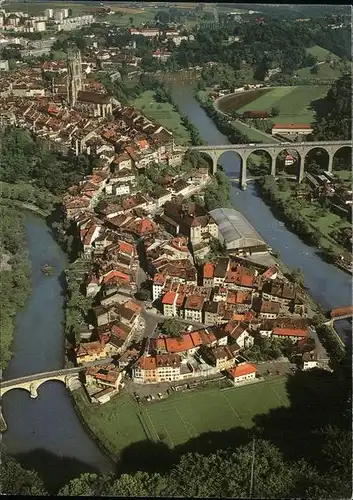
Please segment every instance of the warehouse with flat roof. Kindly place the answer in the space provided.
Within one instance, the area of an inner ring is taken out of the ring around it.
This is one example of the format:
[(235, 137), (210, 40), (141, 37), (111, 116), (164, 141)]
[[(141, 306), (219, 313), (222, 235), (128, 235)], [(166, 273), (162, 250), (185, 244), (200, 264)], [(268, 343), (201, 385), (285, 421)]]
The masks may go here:
[(227, 251), (241, 255), (257, 253), (264, 253), (268, 251), (268, 246), (244, 216), (238, 211), (234, 209), (224, 208), (219, 208), (209, 212), (212, 217), (217, 223), (219, 230), (219, 238), (221, 242), (225, 244)]

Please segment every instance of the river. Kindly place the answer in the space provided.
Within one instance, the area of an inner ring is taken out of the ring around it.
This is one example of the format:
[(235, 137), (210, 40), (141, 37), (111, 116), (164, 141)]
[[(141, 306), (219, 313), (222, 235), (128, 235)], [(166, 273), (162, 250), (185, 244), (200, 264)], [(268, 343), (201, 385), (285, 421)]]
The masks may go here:
[[(255, 183), (248, 183), (247, 190), (243, 191), (232, 183), (231, 194), (234, 207), (244, 215), (274, 251), (279, 252), (281, 260), (290, 268), (301, 268), (305, 278), (305, 284), (311, 296), (327, 310), (334, 307), (352, 304), (352, 290), (351, 277), (346, 273), (322, 260), (317, 254), (315, 248), (307, 245), (275, 218), (270, 209), (260, 197)], [(198, 129), (203, 140), (208, 144), (230, 144), (229, 140), (223, 135), (201, 107), (195, 98), (193, 88), (185, 86), (173, 86), (172, 91), (173, 99), (180, 109)], [(235, 153), (227, 152), (220, 157), (220, 163), (228, 175), (235, 176), (240, 176), (240, 159)], [(335, 323), (336, 329), (343, 340), (347, 340), (348, 335), (352, 336), (350, 323), (345, 321)]]
[[(28, 392), (23, 390), (14, 390), (7, 393), (3, 398), (2, 410), (9, 429), (3, 434), (3, 443), (8, 451), (19, 459), (20, 463), (29, 468), (35, 468), (46, 480), (48, 487), (56, 489), (70, 478), (78, 475), (82, 472), (109, 471), (112, 466), (109, 460), (85, 431), (75, 411), (68, 392), (61, 382), (47, 382), (40, 387), (38, 399), (32, 400)], [(44, 220), (36, 216), (25, 213), (25, 224), (28, 242), (28, 248), (32, 269), (31, 279), (32, 293), (26, 308), (17, 314), (15, 322), (15, 336), (12, 350), (15, 354), (4, 374), (4, 379), (10, 379), (37, 372), (48, 371), (62, 367), (64, 362), (64, 338), (63, 334), (64, 318), (63, 303), (64, 299), (62, 283), (59, 276), (68, 264), (66, 256), (57, 244)], [(44, 276), (40, 268), (46, 263), (53, 264), (56, 276)]]

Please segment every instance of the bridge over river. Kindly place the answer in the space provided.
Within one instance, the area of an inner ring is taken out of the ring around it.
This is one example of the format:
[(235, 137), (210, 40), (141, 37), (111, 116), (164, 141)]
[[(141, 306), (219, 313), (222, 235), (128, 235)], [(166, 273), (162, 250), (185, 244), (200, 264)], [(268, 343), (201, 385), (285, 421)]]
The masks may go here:
[[(113, 358), (109, 357), (99, 360), (90, 362), (77, 367), (32, 374), (14, 379), (6, 380), (2, 380), (0, 383), (0, 399), (8, 392), (15, 389), (20, 389), (28, 391), (30, 393), (30, 397), (34, 399), (38, 397), (38, 390), (41, 385), (49, 381), (59, 381), (65, 384), (68, 389), (74, 381), (79, 379), (79, 373), (85, 370), (89, 366), (94, 366), (111, 363)], [(6, 423), (1, 413), (0, 415), (2, 431), (6, 429)]]
[(193, 146), (189, 148), (184, 148), (185, 152), (188, 149), (207, 154), (211, 157), (213, 166), (212, 170), (215, 175), (219, 159), (224, 152), (235, 152), (241, 159), (241, 171), (240, 184), (242, 189), (246, 189), (247, 177), (247, 160), (252, 153), (266, 151), (269, 155), (271, 159), (270, 164), (270, 172), (272, 176), (276, 177), (276, 161), (279, 154), (288, 149), (296, 151), (298, 155), (298, 171), (297, 178), (298, 182), (302, 182), (304, 175), (304, 171), (305, 159), (308, 153), (314, 149), (322, 149), (326, 151), (329, 159), (327, 171), (331, 173), (333, 166), (333, 160), (336, 153), (344, 147), (348, 147), (352, 148), (352, 141), (346, 140), (340, 141), (323, 141), (301, 142), (284, 142), (276, 144), (274, 143), (260, 143), (221, 145), (211, 145)]

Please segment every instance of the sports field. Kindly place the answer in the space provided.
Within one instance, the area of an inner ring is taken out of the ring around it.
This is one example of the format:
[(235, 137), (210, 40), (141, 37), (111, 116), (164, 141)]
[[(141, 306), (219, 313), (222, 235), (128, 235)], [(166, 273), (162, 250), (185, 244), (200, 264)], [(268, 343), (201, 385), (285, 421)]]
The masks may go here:
[(305, 85), (303, 86), (290, 86), (276, 87), (245, 106), (237, 111), (241, 113), (246, 111), (263, 110), (269, 110), (273, 107), (278, 107), (280, 112), (278, 116), (271, 118), (274, 123), (305, 123), (309, 124), (313, 121), (314, 113), (310, 106), (312, 101), (324, 97), (327, 93), (329, 86), (317, 86)]
[(148, 439), (156, 442), (160, 441), (172, 448), (209, 431), (220, 431), (238, 427), (250, 428), (253, 424), (253, 417), (258, 414), (266, 413), (272, 408), (289, 405), (285, 385), (286, 378), (278, 378), (236, 388), (195, 390), (182, 393), (173, 393), (166, 400), (138, 405), (132, 397), (125, 393), (100, 407), (96, 407), (86, 402), (82, 390), (74, 392), (75, 399), (88, 425), (107, 448), (114, 453), (118, 453), (131, 444), (139, 441)]

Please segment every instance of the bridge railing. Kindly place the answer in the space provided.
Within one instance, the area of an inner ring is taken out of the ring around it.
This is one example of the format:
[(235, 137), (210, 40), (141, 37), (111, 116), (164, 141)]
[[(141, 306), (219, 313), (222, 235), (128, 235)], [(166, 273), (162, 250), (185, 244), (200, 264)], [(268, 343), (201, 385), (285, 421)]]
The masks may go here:
[(86, 367), (82, 366), (81, 367), (77, 367), (47, 372), (33, 374), (9, 380), (0, 380), (0, 387), (6, 387), (20, 383), (34, 381), (43, 378), (61, 375), (64, 375), (72, 373), (77, 373)]

